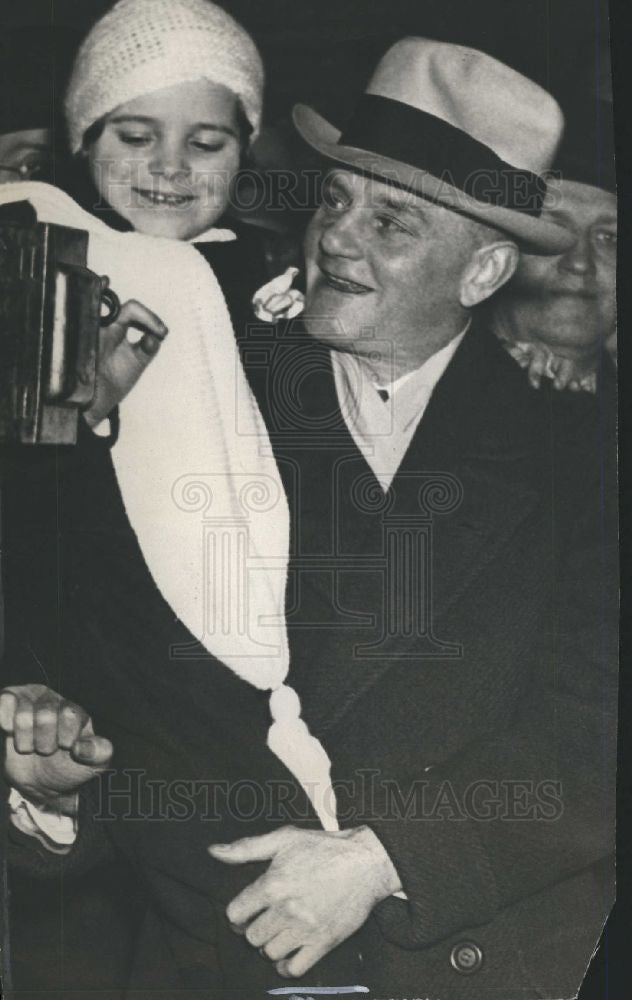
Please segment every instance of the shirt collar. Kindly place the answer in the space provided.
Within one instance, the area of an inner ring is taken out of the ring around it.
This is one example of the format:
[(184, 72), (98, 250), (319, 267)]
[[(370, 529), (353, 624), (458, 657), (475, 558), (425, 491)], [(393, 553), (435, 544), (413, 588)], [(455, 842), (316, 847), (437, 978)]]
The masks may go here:
[[(354, 354), (332, 350), (332, 361), (340, 398), (344, 385), (343, 414), (348, 410), (362, 413), (374, 433), (385, 434), (387, 427), (403, 430), (416, 423), (424, 411), (435, 387), (443, 374), (471, 324), (471, 317), (461, 332), (446, 345), (430, 357), (419, 367), (388, 383), (379, 383), (371, 369)], [(390, 396), (386, 402), (379, 397), (377, 389), (386, 389)]]
[(461, 332), (417, 369), (395, 380), (388, 386), (389, 396), (387, 402), (380, 398), (377, 389), (387, 386), (379, 386), (369, 368), (354, 355), (334, 350), (331, 354), (333, 371), (341, 413), (353, 438), (384, 490), (388, 489), (427, 406), (433, 391), (469, 327), (469, 322)]
[(472, 321), (470, 317), (461, 332), (443, 347), (424, 362), (420, 367), (408, 372), (389, 383), (384, 383), (374, 380), (375, 389), (385, 389), (391, 397), (405, 384), (414, 380), (416, 384), (434, 387), (445, 370), (470, 326)]

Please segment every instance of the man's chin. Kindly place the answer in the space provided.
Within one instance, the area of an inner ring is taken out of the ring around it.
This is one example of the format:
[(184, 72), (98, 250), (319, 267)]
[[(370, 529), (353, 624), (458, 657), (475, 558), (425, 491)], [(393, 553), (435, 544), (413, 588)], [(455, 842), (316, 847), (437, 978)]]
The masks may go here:
[[(524, 325), (533, 335), (550, 346), (554, 350), (556, 346), (587, 347), (601, 339), (603, 329), (607, 327), (592, 298), (575, 296), (558, 297), (552, 301), (547, 302), (545, 306), (532, 308), (524, 312), (521, 318), (518, 312), (518, 330)], [(529, 335), (523, 339), (532, 339)]]
[(313, 310), (301, 314), (301, 319), (308, 334), (313, 338), (331, 347), (348, 351), (360, 335), (360, 331), (346, 324), (340, 316), (327, 315), (322, 312), (317, 313)]
[(595, 324), (594, 317), (589, 321), (579, 315), (575, 319), (571, 316), (566, 316), (563, 321), (544, 329), (539, 334), (538, 339), (547, 344), (553, 352), (567, 348), (571, 350), (584, 350), (589, 351), (601, 343), (604, 338), (600, 328)]
[(319, 283), (317, 288), (307, 293), (305, 306), (301, 317), (308, 332), (312, 336), (333, 346), (339, 345), (343, 350), (345, 344), (351, 344), (358, 340), (369, 325), (369, 318), (365, 314), (368, 310), (358, 309), (358, 297), (342, 294)]

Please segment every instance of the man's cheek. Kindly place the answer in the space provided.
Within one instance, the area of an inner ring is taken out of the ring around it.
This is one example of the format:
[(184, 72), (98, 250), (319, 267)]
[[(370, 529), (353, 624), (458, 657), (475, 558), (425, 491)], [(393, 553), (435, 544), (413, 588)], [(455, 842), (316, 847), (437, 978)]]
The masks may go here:
[(316, 263), (319, 233), (313, 222), (308, 227), (305, 237), (303, 246), (306, 269), (306, 285), (308, 293), (313, 290), (316, 280), (320, 272)]
[(303, 247), (305, 259), (308, 264), (315, 259), (318, 243), (320, 236), (320, 227), (314, 218), (308, 226), (306, 232), (303, 243)]
[(555, 275), (559, 257), (553, 257), (548, 259), (522, 254), (516, 273), (512, 281), (515, 288), (536, 289), (551, 281)]
[(602, 292), (600, 296), (598, 308), (600, 315), (601, 328), (605, 336), (615, 329), (617, 317), (616, 308), (616, 292), (615, 287), (609, 286), (606, 291)]

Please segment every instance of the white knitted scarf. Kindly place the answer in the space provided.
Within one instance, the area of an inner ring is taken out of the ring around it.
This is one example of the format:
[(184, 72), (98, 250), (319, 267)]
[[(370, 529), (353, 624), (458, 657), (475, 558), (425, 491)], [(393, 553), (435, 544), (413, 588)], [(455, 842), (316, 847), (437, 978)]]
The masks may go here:
[[(174, 668), (186, 670), (187, 658), (212, 653), (244, 681), (270, 692), (271, 725), (267, 743), (306, 790), (325, 829), (338, 830), (328, 755), (301, 719), (299, 697), (287, 684), (289, 657), (284, 608), (288, 555), (289, 519), (287, 503), (264, 424), (244, 374), (224, 297), (210, 266), (193, 247), (177, 241), (114, 231), (87, 213), (61, 191), (44, 183), (25, 182), (0, 186), (0, 204), (29, 200), (40, 220), (90, 231), (87, 266), (100, 275), (108, 274), (111, 286), (122, 302), (133, 297), (155, 312), (170, 330), (158, 353), (120, 407), (120, 435), (111, 453), (126, 512), (151, 575), (166, 601), (199, 643), (193, 648), (172, 649)], [(235, 238), (233, 233), (217, 230), (210, 236), (220, 240)]]

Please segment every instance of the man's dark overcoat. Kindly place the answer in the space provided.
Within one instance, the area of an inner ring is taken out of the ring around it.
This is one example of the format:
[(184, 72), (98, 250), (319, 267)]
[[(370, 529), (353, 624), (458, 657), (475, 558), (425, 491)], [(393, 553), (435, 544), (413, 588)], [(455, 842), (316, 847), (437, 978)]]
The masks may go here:
[(480, 323), (473, 324), (440, 381), (386, 496), (340, 417), (327, 350), (316, 344), (307, 351), (297, 328), (280, 328), (271, 339), (270, 360), (262, 365), (262, 335), (253, 329), (242, 352), (273, 440), (292, 506), (292, 571), (287, 602), (295, 680), (310, 727), (329, 751), (349, 826), (366, 821), (384, 842), (400, 874), (409, 901), (389, 900), (377, 908), (369, 964), (382, 990), (436, 996), (568, 996), (576, 992), (607, 914), (613, 890), (613, 791), (615, 772), (617, 566), (615, 520), (613, 372), (605, 369), (597, 396), (531, 389), (525, 374)]

